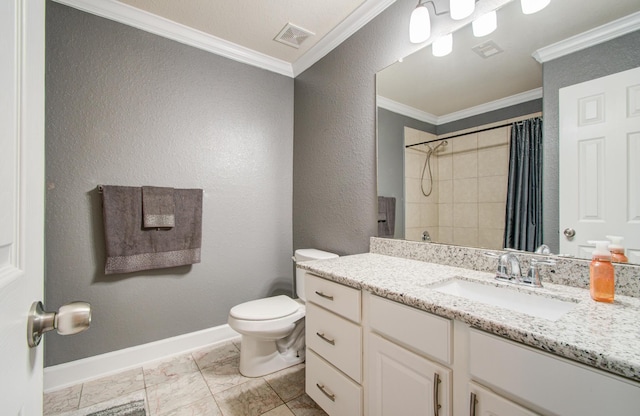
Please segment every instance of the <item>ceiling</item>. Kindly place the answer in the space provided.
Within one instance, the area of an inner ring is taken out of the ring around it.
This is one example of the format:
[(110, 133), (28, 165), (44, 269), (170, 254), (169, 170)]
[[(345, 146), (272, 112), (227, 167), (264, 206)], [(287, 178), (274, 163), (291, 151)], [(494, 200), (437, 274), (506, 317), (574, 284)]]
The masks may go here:
[[(377, 95), (420, 111), (427, 115), (425, 122), (440, 119), (446, 122), (456, 119), (453, 114), (475, 106), (534, 90), (542, 86), (542, 65), (531, 56), (537, 50), (640, 10), (640, 2), (636, 0), (595, 1), (573, 0), (551, 0), (550, 5), (534, 15), (523, 15), (518, 1), (505, 4), (498, 12), (498, 30), (482, 38), (474, 38), (469, 24), (454, 32), (453, 52), (448, 56), (437, 58), (432, 55), (431, 48), (427, 46), (377, 74)], [(481, 58), (471, 48), (491, 40), (504, 51), (487, 58)], [(439, 24), (438, 20), (451, 21), (447, 14), (436, 18), (432, 17), (432, 26)]]
[[(358, 8), (364, 4), (365, 0), (239, 0), (119, 0), (121, 2), (153, 14), (226, 40), (263, 54), (291, 63), (297, 60), (315, 44)], [(301, 44), (299, 49), (277, 42), (273, 40), (288, 22), (314, 33)]]

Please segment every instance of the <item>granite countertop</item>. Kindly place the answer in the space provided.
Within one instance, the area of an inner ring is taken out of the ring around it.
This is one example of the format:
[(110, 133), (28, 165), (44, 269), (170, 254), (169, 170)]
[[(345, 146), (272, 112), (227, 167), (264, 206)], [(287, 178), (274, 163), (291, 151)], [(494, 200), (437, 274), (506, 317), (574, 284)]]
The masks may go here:
[[(588, 365), (635, 380), (640, 382), (640, 298), (616, 295), (614, 304), (610, 304), (592, 301), (588, 290), (543, 282), (544, 288), (531, 288), (495, 280), (495, 274), (371, 253), (366, 253), (325, 260), (301, 262), (298, 266), (322, 277), (445, 317), (459, 320), (479, 329)], [(454, 277), (495, 285), (522, 292), (534, 292), (543, 296), (577, 302), (577, 306), (557, 320), (553, 321), (439, 292), (431, 286)]]

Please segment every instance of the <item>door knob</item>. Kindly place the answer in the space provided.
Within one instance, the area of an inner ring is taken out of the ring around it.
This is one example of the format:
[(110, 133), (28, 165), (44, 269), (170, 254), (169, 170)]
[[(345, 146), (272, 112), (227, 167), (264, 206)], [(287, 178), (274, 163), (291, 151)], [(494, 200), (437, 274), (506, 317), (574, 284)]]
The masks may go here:
[(28, 317), (28, 331), (27, 335), (29, 347), (33, 348), (39, 344), (44, 333), (54, 329), (61, 335), (72, 335), (83, 331), (89, 328), (91, 321), (91, 307), (89, 303), (83, 302), (74, 302), (61, 306), (58, 312), (44, 312), (43, 303), (39, 301), (32, 304)]
[(563, 233), (568, 239), (572, 239), (575, 235), (576, 233), (574, 229), (570, 228), (566, 228), (563, 232)]

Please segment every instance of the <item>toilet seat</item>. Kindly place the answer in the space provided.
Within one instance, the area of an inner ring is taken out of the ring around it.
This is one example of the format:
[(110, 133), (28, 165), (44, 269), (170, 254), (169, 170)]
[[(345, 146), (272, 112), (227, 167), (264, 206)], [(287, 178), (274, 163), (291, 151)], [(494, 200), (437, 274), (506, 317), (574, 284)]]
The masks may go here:
[(230, 311), (229, 315), (236, 319), (252, 321), (266, 321), (286, 317), (298, 311), (300, 307), (299, 303), (287, 296), (282, 295), (249, 301), (233, 307)]

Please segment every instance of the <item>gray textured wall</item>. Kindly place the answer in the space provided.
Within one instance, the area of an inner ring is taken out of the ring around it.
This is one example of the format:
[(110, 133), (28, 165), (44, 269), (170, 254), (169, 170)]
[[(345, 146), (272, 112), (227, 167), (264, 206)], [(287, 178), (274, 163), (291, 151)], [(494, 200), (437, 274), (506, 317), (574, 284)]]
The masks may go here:
[(322, 59), (295, 79), (293, 239), (294, 248), (315, 247), (343, 254), (368, 252), (369, 237), (377, 234), (376, 147), (376, 102), (375, 73), (418, 48), (408, 42), (409, 17), (416, 4), (414, 0), (398, 0), (383, 12)]
[[(57, 364), (223, 324), (232, 305), (279, 291), (290, 291), (292, 279), (292, 228), (293, 80), (54, 3), (47, 2), (46, 145), (46, 307), (52, 310), (69, 301), (84, 300), (92, 304), (94, 312), (90, 331), (71, 337), (51, 335), (46, 340), (46, 366)], [(197, 265), (124, 275), (103, 275), (103, 236), (97, 184), (144, 185), (204, 188), (202, 263)]]
[[(415, 6), (415, 1), (399, 0), (320, 61), (296, 78), (295, 87), (293, 234), (294, 248), (315, 246), (344, 254), (352, 254), (368, 251), (369, 237), (376, 234), (376, 142), (375, 119), (375, 73), (419, 48), (408, 43), (407, 29), (410, 14)], [(554, 61), (543, 65), (543, 115), (545, 119), (545, 199), (544, 226), (545, 242), (556, 251), (558, 246), (557, 169), (557, 115), (557, 88), (640, 65), (638, 61), (638, 34), (635, 33), (556, 61), (566, 60), (566, 64), (558, 64)]]
[(556, 253), (559, 249), (559, 230), (565, 228), (559, 221), (558, 185), (559, 175), (558, 141), (559, 137), (558, 103), (559, 89), (568, 86), (605, 76), (640, 66), (640, 30), (607, 42), (548, 62), (543, 65), (543, 86), (544, 96), (543, 100), (544, 132), (544, 174), (543, 178), (544, 188), (543, 218), (545, 243)]

